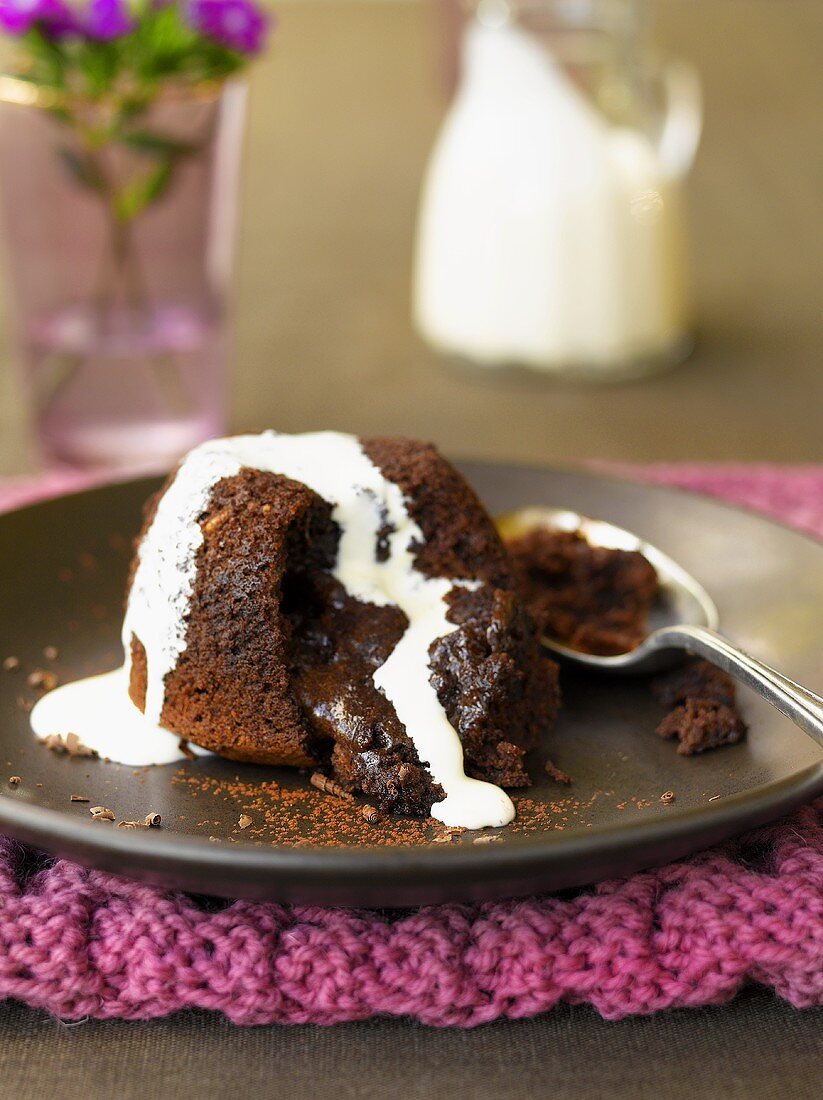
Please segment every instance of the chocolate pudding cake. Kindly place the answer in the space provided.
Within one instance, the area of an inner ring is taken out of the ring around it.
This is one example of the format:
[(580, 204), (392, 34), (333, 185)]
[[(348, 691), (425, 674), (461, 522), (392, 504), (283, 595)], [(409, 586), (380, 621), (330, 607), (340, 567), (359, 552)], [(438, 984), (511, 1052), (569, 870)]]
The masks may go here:
[(203, 748), (236, 760), (278, 765), (325, 766), (347, 791), (362, 791), (381, 808), (476, 827), (511, 820), (511, 802), (500, 788), (528, 785), (525, 755), (552, 726), (558, 707), (557, 667), (541, 653), (534, 625), (517, 595), (510, 561), (488, 515), (463, 478), (432, 446), (412, 440), (352, 437), (329, 432), (292, 436), (270, 433), (209, 442), (191, 452), (149, 504), (133, 562), (123, 633), (130, 698), (148, 719)]
[[(544, 632), (594, 653), (623, 652), (642, 639), (658, 584), (654, 568), (639, 554), (591, 547), (579, 533), (530, 532), (504, 546), (490, 517), (462, 476), (429, 444), (407, 439), (362, 438), (329, 431), (294, 435), (267, 432), (210, 441), (192, 450), (148, 503), (132, 561), (122, 634), (126, 663), (118, 669), (57, 687), (33, 707), (30, 724), (40, 739), (72, 736), (104, 759), (133, 766), (169, 763), (206, 751), (237, 761), (318, 770), (311, 782), (338, 795), (365, 794), (369, 811), (433, 817), (446, 825), (472, 829), (505, 825), (514, 818), (514, 805), (504, 789), (530, 786), (527, 754), (541, 746), (539, 766), (560, 783), (570, 779), (545, 761), (545, 740), (559, 709), (558, 669), (539, 644)], [(737, 741), (746, 734), (727, 676), (694, 666), (654, 686), (668, 713), (657, 729), (688, 755)]]

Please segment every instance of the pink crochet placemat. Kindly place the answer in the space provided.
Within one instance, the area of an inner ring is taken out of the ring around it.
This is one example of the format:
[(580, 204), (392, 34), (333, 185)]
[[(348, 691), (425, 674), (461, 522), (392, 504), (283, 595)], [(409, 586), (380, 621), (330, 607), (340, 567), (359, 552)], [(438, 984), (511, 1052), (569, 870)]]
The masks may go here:
[[(14, 842), (0, 837), (0, 997), (13, 997), (69, 1020), (88, 1016), (148, 1019), (189, 1007), (219, 1011), (238, 1024), (343, 1022), (380, 1014), (406, 1015), (432, 1025), (468, 1027), (503, 1017), (525, 1017), (545, 1011), (561, 1001), (589, 1003), (608, 1019), (672, 1008), (729, 1001), (747, 980), (766, 984), (798, 1008), (823, 1004), (823, 799), (784, 820), (698, 856), (623, 880), (603, 883), (572, 898), (545, 897), (472, 906), (440, 906), (402, 914), (233, 902), (215, 911), (186, 896), (141, 885), (62, 861), (43, 861)], [(677, 467), (626, 468), (632, 476), (692, 488), (754, 507), (823, 537), (823, 468)], [(51, 490), (82, 487), (76, 478), (49, 485), (18, 484), (0, 497), (0, 509)]]

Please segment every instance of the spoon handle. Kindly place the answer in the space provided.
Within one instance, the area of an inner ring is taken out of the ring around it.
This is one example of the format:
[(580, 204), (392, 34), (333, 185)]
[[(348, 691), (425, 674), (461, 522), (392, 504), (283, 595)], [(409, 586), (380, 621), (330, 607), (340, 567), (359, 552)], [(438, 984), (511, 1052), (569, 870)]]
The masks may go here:
[(710, 662), (757, 692), (823, 747), (823, 699), (756, 658), (738, 648), (716, 631), (700, 626), (681, 625), (664, 628), (655, 632), (656, 648), (681, 648)]

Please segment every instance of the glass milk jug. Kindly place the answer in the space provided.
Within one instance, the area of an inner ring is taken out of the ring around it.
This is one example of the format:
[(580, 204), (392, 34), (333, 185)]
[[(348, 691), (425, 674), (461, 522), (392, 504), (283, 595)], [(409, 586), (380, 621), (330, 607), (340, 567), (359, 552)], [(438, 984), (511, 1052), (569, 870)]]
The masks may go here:
[(437, 350), (484, 367), (514, 364), (549, 373), (613, 378), (643, 374), (684, 358), (691, 346), (681, 186), (699, 142), (701, 119), (700, 87), (694, 72), (682, 63), (658, 64), (646, 36), (643, 4), (629, 0), (483, 0), (463, 30), (461, 83), (433, 149), (422, 191), (416, 241), (413, 312), (418, 332)]

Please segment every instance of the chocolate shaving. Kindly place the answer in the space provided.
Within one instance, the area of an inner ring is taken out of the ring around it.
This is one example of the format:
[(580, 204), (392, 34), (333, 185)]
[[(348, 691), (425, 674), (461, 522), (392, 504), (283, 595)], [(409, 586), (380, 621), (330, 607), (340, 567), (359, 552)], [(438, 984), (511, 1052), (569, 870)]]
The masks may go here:
[(93, 819), (97, 820), (114, 821), (117, 817), (111, 809), (101, 806), (90, 807), (89, 812)]
[(128, 829), (134, 829), (143, 827), (143, 822), (135, 820), (122, 820), (118, 822), (118, 827)]
[(310, 778), (310, 783), (316, 788), (322, 792), (347, 801), (352, 801), (354, 797), (337, 782), (320, 772), (313, 772)]
[(21, 781), (21, 777), (16, 775), (11, 775), (8, 779), (9, 785), (13, 787), (19, 785)]
[(545, 764), (545, 771), (548, 776), (554, 780), (564, 785), (572, 785), (572, 778), (565, 772), (554, 764), (551, 760), (547, 760)]
[(29, 687), (46, 691), (52, 691), (58, 684), (58, 678), (54, 673), (48, 670), (38, 669), (34, 669), (28, 676), (26, 681)]
[(245, 829), (253, 824), (253, 819), (246, 814), (242, 814), (238, 820), (237, 825), (240, 829)]
[(70, 794), (70, 802), (77, 803), (86, 803), (91, 800), (86, 796), (81, 795), (77, 794)]
[(64, 737), (60, 734), (51, 734), (41, 739), (41, 742), (53, 751), (59, 754), (66, 754), (73, 757), (79, 757), (92, 758), (98, 756), (97, 751), (83, 744), (77, 734), (70, 732)]
[(162, 820), (161, 815), (154, 811), (150, 811), (145, 817), (142, 823), (145, 827), (160, 827)]
[(369, 804), (361, 806), (361, 816), (368, 824), (377, 824), (381, 819), (381, 815), (375, 807)]
[(472, 844), (485, 844), (499, 841), (501, 838), (494, 834), (484, 834), (473, 839)]
[(12, 672), (18, 670), (20, 666), (20, 660), (15, 656), (9, 656), (3, 660), (2, 668), (6, 671)]
[(675, 800), (675, 794), (673, 790), (668, 790), (661, 793), (660, 799), (661, 803), (668, 804)]

